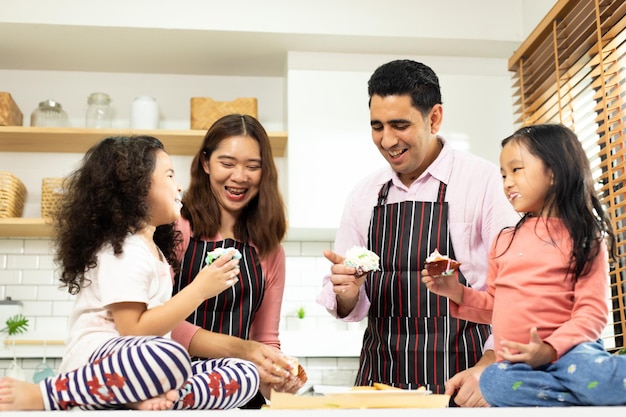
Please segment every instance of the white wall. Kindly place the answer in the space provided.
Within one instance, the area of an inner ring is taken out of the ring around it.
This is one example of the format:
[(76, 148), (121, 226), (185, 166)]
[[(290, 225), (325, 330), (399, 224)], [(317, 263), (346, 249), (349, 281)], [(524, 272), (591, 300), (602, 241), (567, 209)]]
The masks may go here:
[[(289, 221), (292, 228), (337, 228), (346, 195), (358, 180), (378, 166), (383, 166), (386, 162), (371, 141), (367, 88), (367, 80), (379, 65), (399, 57), (392, 56), (290, 52), (288, 61), (287, 88), (288, 127), (289, 137), (287, 157)], [(444, 105), (444, 120), (440, 133), (451, 140), (454, 145), (471, 151), (498, 164), (500, 141), (513, 131), (511, 79), (506, 60), (428, 56), (409, 57), (427, 64), (439, 75)]]
[[(268, 131), (282, 131), (286, 129), (284, 103), (284, 81), (282, 77), (227, 77), (191, 75), (112, 73), (56, 71), (34, 71), (0, 70), (0, 91), (9, 91), (24, 116), (23, 125), (30, 126), (30, 115), (41, 100), (52, 99), (59, 101), (68, 114), (72, 127), (84, 127), (88, 96), (92, 92), (100, 91), (111, 95), (114, 112), (113, 128), (129, 128), (130, 106), (135, 96), (146, 94), (155, 97), (159, 105), (161, 117), (160, 129), (190, 129), (190, 97), (210, 97), (216, 100), (229, 101), (239, 97), (256, 97), (258, 101), (258, 118)], [(82, 156), (78, 154), (36, 153), (0, 153), (0, 171), (12, 171), (25, 185), (28, 192), (23, 217), (40, 217), (41, 177), (64, 177), (74, 168)], [(178, 181), (184, 186), (188, 185), (191, 156), (174, 156), (173, 160)], [(282, 189), (286, 190), (286, 178), (284, 158), (276, 158)]]
[[(30, 113), (43, 99), (54, 98), (64, 105), (74, 126), (82, 126), (88, 94), (97, 90), (111, 94), (117, 115), (114, 127), (126, 127), (131, 100), (140, 93), (156, 96), (163, 116), (161, 128), (176, 129), (189, 127), (189, 97), (209, 96), (221, 101), (243, 96), (259, 98), (259, 118), (268, 130), (288, 130), (287, 157), (277, 159), (282, 189), (288, 201), (291, 227), (320, 228), (325, 236), (315, 241), (315, 231), (307, 231), (304, 239), (287, 238), (287, 280), (281, 318), (281, 333), (297, 332), (296, 308), (304, 304), (314, 327), (332, 339), (333, 331), (344, 331), (357, 346), (333, 346), (331, 342), (319, 344), (334, 351), (327, 356), (357, 355), (362, 323), (347, 324), (334, 319), (314, 302), (329, 264), (320, 254), (332, 245), (333, 234), (324, 231), (336, 227), (347, 189), (361, 176), (383, 162), (370, 139), (366, 81), (378, 65), (401, 56), (407, 48), (417, 47), (429, 55), (415, 58), (433, 67), (441, 79), (445, 111), (442, 133), (448, 138), (468, 139), (471, 151), (495, 161), (500, 139), (512, 130), (510, 82), (506, 59), (445, 57), (446, 52), (472, 46), (474, 56), (505, 56), (515, 51), (508, 46), (520, 43), (556, 0), (389, 0), (383, 3), (373, 0), (265, 0), (178, 0), (112, 0), (92, 3), (83, 0), (0, 0), (0, 91), (10, 91), (23, 113), (28, 127)], [(24, 312), (33, 326), (25, 337), (63, 339), (72, 298), (59, 290), (48, 239), (0, 238), (0, 299), (9, 296), (24, 302)], [(73, 58), (72, 69), (90, 65), (86, 54), (51, 55), (48, 39), (36, 37), (37, 53), (20, 53), (25, 38), (6, 36), (16, 25), (25, 30), (37, 25), (65, 25), (69, 28), (97, 27), (155, 28), (180, 35), (180, 31), (217, 32), (218, 43), (208, 44), (158, 45), (155, 56), (131, 56), (114, 53), (112, 58), (100, 53), (102, 47), (72, 39), (72, 48), (93, 47), (97, 61), (95, 72), (48, 71), (50, 63)], [(29, 192), (24, 217), (39, 217), (41, 177), (64, 176), (82, 156), (74, 154), (0, 153), (0, 169), (13, 172), (24, 181)], [(312, 383), (351, 384), (356, 364), (354, 358), (311, 358), (305, 363)], [(272, 50), (271, 60), (288, 62), (279, 76), (232, 76), (244, 66), (262, 65), (257, 59), (235, 60), (267, 46), (262, 43), (269, 39), (281, 46), (294, 45), (288, 55)], [(217, 48), (227, 54), (210, 59), (229, 61), (231, 76), (191, 75), (183, 74), (207, 74), (204, 58)], [(174, 157), (179, 182), (187, 184), (190, 157)], [(286, 354), (299, 354), (296, 337), (285, 340)], [(180, 48), (194, 59), (174, 65)], [(143, 64), (143, 74), (132, 74), (133, 64)], [(100, 67), (111, 62), (116, 71), (106, 72)], [(0, 359), (0, 370), (8, 367), (9, 359)], [(353, 52), (329, 53), (343, 46)], [(4, 358), (10, 358), (13, 352), (3, 348)], [(33, 369), (40, 359), (32, 359), (28, 366)], [(342, 347), (351, 351), (340, 355)]]

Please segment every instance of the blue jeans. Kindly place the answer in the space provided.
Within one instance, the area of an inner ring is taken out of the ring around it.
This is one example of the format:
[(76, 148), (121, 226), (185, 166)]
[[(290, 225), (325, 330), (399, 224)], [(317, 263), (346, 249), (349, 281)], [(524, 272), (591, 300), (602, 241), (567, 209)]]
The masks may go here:
[(498, 362), (487, 367), (481, 376), (479, 382), (482, 395), (491, 406), (500, 407), (568, 406), (605, 406), (626, 405), (626, 355), (613, 355), (605, 351), (603, 344), (599, 341), (578, 344), (555, 362), (533, 370), (529, 365), (522, 363)]

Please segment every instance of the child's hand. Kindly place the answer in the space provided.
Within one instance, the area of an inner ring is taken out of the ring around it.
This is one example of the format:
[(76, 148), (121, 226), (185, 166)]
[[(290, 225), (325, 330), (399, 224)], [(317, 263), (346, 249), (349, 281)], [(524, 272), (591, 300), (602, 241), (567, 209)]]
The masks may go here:
[(458, 280), (458, 277), (456, 272), (450, 275), (443, 275), (433, 276), (429, 275), (427, 269), (422, 269), (422, 281), (431, 292), (448, 298), (457, 304), (461, 304), (462, 298), (462, 287)]
[(212, 298), (237, 283), (240, 272), (238, 259), (232, 259), (235, 251), (231, 249), (222, 256), (213, 261), (210, 265), (206, 266), (197, 274), (192, 283), (196, 289), (204, 296), (204, 299)]
[(556, 352), (552, 346), (542, 341), (537, 332), (537, 330), (534, 326), (530, 331), (530, 342), (525, 344), (507, 341), (501, 341), (503, 347), (502, 351), (497, 352), (498, 356), (513, 363), (523, 362), (530, 366), (534, 369), (556, 360)]

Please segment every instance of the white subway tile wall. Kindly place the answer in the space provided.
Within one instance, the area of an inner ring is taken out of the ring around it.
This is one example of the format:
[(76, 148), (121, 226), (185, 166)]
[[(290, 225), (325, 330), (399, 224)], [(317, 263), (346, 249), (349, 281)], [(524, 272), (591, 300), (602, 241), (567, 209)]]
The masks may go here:
[[(50, 238), (0, 238), (0, 299), (9, 298), (23, 302), (23, 313), (29, 320), (29, 333), (41, 339), (63, 339), (66, 333), (67, 320), (73, 303), (73, 297), (64, 289), (59, 288), (58, 276), (54, 265)], [(357, 338), (366, 323), (345, 323), (334, 318), (314, 300), (321, 289), (322, 277), (329, 272), (330, 263), (321, 255), (324, 249), (332, 249), (332, 242), (285, 241), (283, 245), (287, 256), (286, 267), (286, 283), (281, 313), (280, 332), (319, 330), (326, 331), (355, 332)], [(300, 361), (306, 369), (310, 384), (337, 385), (353, 385), (358, 366), (358, 358), (339, 355), (335, 357), (299, 357)], [(36, 368), (44, 359), (54, 369), (58, 369), (60, 358), (19, 358), (19, 348), (15, 355), (17, 363), (24, 371), (27, 380), (31, 380)], [(13, 361), (6, 353), (0, 361), (0, 374), (4, 375)], [(298, 310), (302, 307), (306, 316), (302, 319), (298, 318)]]

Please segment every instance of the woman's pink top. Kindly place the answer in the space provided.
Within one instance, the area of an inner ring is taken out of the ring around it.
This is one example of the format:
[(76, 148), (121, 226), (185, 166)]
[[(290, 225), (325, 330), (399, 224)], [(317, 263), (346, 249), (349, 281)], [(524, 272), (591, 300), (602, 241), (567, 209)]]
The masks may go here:
[[(261, 266), (265, 279), (265, 292), (261, 306), (257, 312), (251, 327), (250, 339), (273, 346), (280, 349), (279, 332), (279, 323), (285, 283), (285, 253), (283, 248), (281, 244), (277, 249), (261, 260)], [(185, 321), (172, 331), (172, 338), (188, 348), (193, 337), (200, 327)], [(181, 231), (183, 240), (179, 252), (179, 259), (186, 252), (192, 232), (189, 223), (186, 219), (181, 218), (177, 223), (177, 228)], [(212, 241), (224, 240), (220, 234), (210, 238), (202, 237), (203, 240)]]

